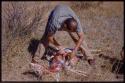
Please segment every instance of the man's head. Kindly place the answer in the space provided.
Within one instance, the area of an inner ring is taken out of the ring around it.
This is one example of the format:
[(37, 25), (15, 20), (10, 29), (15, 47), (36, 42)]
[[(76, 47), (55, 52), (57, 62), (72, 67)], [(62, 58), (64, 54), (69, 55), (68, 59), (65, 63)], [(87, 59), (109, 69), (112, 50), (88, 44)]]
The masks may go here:
[(77, 21), (73, 18), (69, 18), (65, 20), (64, 23), (64, 24), (67, 29), (67, 30), (72, 32), (76, 31), (77, 27)]

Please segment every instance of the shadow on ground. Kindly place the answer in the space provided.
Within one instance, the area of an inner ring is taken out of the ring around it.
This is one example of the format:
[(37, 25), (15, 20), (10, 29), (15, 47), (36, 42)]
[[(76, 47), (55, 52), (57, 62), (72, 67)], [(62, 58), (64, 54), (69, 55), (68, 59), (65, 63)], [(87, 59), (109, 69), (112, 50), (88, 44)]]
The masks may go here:
[(33, 38), (32, 38), (29, 44), (28, 48), (28, 52), (31, 53), (32, 58), (33, 58), (38, 47), (40, 40)]
[(124, 60), (120, 60), (116, 58), (112, 58), (108, 56), (103, 55), (105, 54), (100, 54), (99, 57), (105, 59), (105, 60), (109, 60), (110, 62), (111, 65), (112, 63), (112, 68), (111, 72), (119, 74), (123, 74), (124, 72), (123, 65), (124, 67)]

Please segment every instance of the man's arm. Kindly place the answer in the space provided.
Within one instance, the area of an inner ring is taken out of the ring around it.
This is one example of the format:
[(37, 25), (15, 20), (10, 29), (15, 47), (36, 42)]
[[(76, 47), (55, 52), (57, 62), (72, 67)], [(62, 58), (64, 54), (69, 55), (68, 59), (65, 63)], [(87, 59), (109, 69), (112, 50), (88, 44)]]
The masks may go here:
[(61, 46), (60, 45), (53, 36), (54, 35), (49, 34), (48, 36), (48, 40), (50, 44), (51, 43), (55, 45), (57, 47)]
[(53, 36), (49, 36), (48, 38), (49, 42), (56, 46), (57, 49), (61, 51), (58, 52), (62, 54), (64, 53), (63, 48), (61, 45), (62, 44), (59, 44)]
[(76, 32), (79, 37), (78, 41), (76, 43), (76, 47), (75, 45), (74, 51), (76, 52), (80, 46), (83, 40), (83, 32), (79, 32), (79, 33)]
[[(78, 38), (77, 38), (71, 33), (69, 33), (69, 34), (73, 40), (76, 45), (77, 43), (79, 38), (80, 38), (77, 32)], [(80, 50), (83, 55), (84, 55), (84, 50), (81, 45), (78, 50)], [(84, 35), (83, 34), (83, 36), (84, 36)], [(84, 38), (83, 37), (83, 39), (84, 39)]]
[(71, 37), (72, 38), (76, 45), (72, 53), (71, 57), (73, 57), (76, 53), (78, 49), (81, 50), (82, 53), (82, 50), (80, 46), (83, 40), (83, 32), (78, 32), (80, 33), (76, 32), (79, 38), (77, 39), (75, 38), (71, 32), (68, 32)]

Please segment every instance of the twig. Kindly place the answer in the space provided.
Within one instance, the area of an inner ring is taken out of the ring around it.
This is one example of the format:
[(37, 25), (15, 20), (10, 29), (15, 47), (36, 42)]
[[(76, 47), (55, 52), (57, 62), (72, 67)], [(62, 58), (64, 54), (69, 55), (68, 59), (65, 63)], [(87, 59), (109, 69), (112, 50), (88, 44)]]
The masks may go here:
[[(82, 71), (76, 70), (75, 70), (68, 68), (70, 69), (66, 69), (68, 70), (75, 73), (79, 75), (88, 76), (85, 74), (87, 73)], [(81, 75), (81, 73), (82, 73), (82, 74)]]

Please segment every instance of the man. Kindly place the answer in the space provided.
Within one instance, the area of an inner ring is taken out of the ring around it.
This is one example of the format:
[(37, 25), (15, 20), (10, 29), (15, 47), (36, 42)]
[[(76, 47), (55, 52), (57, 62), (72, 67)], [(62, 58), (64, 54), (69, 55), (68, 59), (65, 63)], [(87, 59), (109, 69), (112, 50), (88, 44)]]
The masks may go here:
[[(54, 37), (54, 35), (56, 32), (57, 31), (67, 31), (72, 38), (76, 44), (76, 46), (75, 46), (71, 55), (71, 61), (74, 62), (75, 62), (75, 58), (74, 57), (77, 51), (77, 50), (81, 50), (83, 54), (84, 53), (85, 53), (87, 57), (88, 62), (91, 64), (92, 64), (94, 60), (93, 57), (89, 51), (89, 49), (88, 49), (84, 39), (83, 30), (82, 32), (82, 27), (78, 18), (72, 10), (72, 9), (65, 5), (57, 5), (51, 13), (49, 17), (45, 31), (43, 36), (41, 40), (41, 41), (45, 48), (47, 48), (51, 42), (53, 44), (61, 51), (59, 52), (63, 54), (64, 50), (63, 52), (63, 48), (62, 45), (58, 43)], [(72, 32), (75, 32), (77, 34), (79, 38), (77, 39), (73, 36)], [(84, 45), (81, 47), (82, 42)]]

